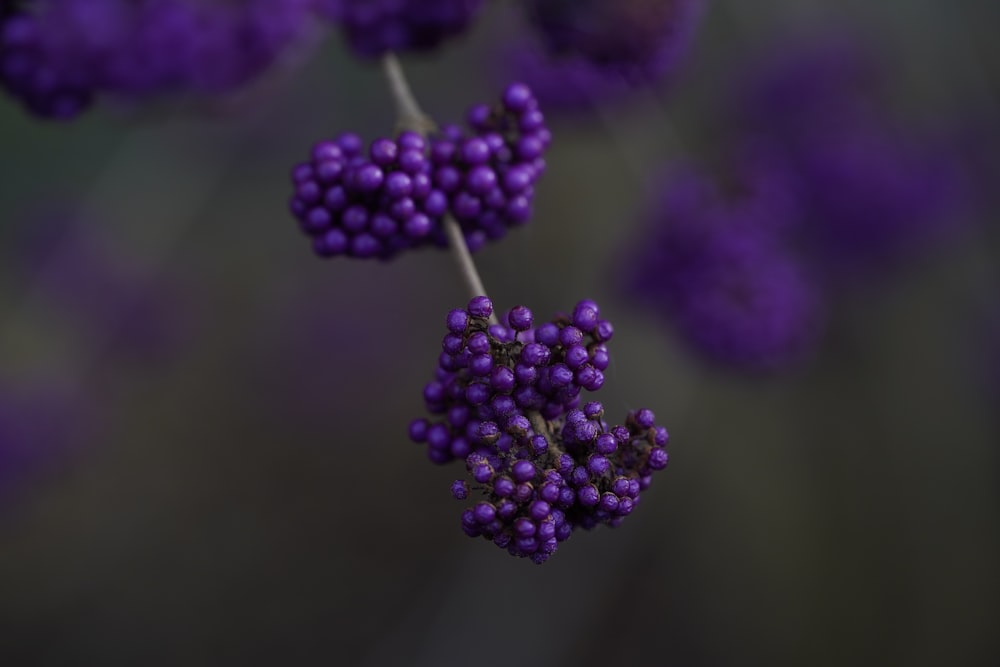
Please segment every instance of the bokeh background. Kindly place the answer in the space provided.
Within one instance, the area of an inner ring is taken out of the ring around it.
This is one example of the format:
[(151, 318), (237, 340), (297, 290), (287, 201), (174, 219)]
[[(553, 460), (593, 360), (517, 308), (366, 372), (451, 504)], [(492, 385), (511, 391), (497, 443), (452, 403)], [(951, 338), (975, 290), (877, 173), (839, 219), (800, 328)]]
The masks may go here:
[[(563, 665), (996, 665), (1000, 659), (1000, 320), (995, 138), (1000, 116), (1000, 5), (990, 0), (919, 1), (713, 0), (683, 70), (667, 84), (578, 114), (549, 114), (554, 139), (532, 224), (476, 256), (487, 288), (502, 308), (522, 302), (541, 315), (569, 309), (580, 297), (596, 298), (617, 328), (603, 401), (612, 414), (649, 406), (672, 432), (671, 461), (623, 527), (577, 534), (541, 567), (464, 536), (449, 485), (462, 471), (433, 465), (406, 436), (406, 424), (424, 411), (420, 390), (433, 371), (446, 312), (467, 298), (449, 254), (428, 250), (385, 263), (314, 259), (287, 210), (289, 169), (316, 140), (350, 128), (369, 138), (392, 131), (392, 106), (378, 68), (351, 58), (337, 34), (326, 35), (279, 74), (225, 104), (183, 103), (125, 109), (106, 105), (70, 124), (38, 123), (7, 100), (0, 105), (0, 417), (31, 434), (26, 447), (7, 449), (0, 471), (0, 663), (12, 665), (126, 664)], [(976, 189), (949, 236), (885, 275), (836, 296), (815, 358), (783, 374), (745, 375), (702, 361), (668, 325), (622, 295), (617, 282), (651, 195), (649, 177), (676, 159), (714, 160), (731, 138), (719, 121), (742, 65), (800, 33), (853, 29), (886, 68), (895, 118), (953, 128)], [(471, 102), (492, 99), (499, 87), (497, 53), (524, 29), (509, 3), (494, 3), (470, 34), (429, 56), (404, 59), (418, 98), (436, 119), (457, 119)]]

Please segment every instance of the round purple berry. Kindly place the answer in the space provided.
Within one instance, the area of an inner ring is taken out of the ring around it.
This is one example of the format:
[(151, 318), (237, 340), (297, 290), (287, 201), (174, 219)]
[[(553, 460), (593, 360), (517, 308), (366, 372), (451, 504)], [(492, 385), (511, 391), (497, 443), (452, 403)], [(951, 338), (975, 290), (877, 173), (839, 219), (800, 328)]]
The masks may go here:
[(559, 344), (559, 338), (560, 330), (558, 326), (552, 323), (546, 323), (539, 326), (535, 332), (535, 340), (539, 343), (551, 348)]
[(501, 498), (507, 498), (513, 495), (516, 487), (515, 483), (509, 477), (499, 477), (494, 480), (494, 493)]
[(572, 316), (573, 325), (585, 333), (589, 333), (596, 327), (599, 320), (599, 310), (596, 303), (590, 300), (581, 300), (575, 307)]
[(648, 457), (648, 465), (651, 470), (661, 470), (667, 467), (669, 460), (669, 456), (667, 451), (660, 447), (653, 447), (650, 451)]
[(601, 495), (599, 507), (602, 510), (609, 513), (614, 513), (618, 508), (620, 500), (616, 494), (612, 492), (606, 492)]
[(488, 385), (478, 383), (469, 385), (465, 392), (465, 399), (472, 405), (483, 405), (489, 400), (491, 391)]
[(595, 440), (595, 451), (600, 454), (607, 456), (613, 454), (617, 449), (617, 441), (613, 434), (607, 433), (600, 433)]
[(551, 354), (549, 347), (540, 343), (530, 343), (522, 349), (520, 360), (523, 364), (530, 366), (540, 366), (544, 365), (549, 361)]
[(496, 508), (493, 504), (483, 501), (478, 503), (477, 503), (473, 509), (473, 516), (477, 523), (482, 524), (487, 524), (494, 520), (497, 512)]
[(392, 172), (385, 180), (384, 191), (390, 197), (396, 199), (408, 196), (412, 193), (413, 189), (412, 179), (406, 174), (402, 172)]
[(408, 428), (409, 437), (416, 443), (421, 443), (426, 440), (429, 426), (427, 419), (419, 418), (411, 421)]
[(488, 318), (492, 315), (493, 307), (491, 300), (485, 296), (477, 296), (470, 300), (467, 310), (472, 317)]
[(370, 193), (374, 192), (383, 184), (385, 177), (384, 172), (377, 166), (373, 164), (367, 164), (359, 168), (354, 177), (354, 182), (356, 186), (361, 192)]
[(480, 165), (484, 163), (489, 159), (491, 151), (486, 141), (478, 137), (473, 137), (464, 141), (459, 149), (460, 156), (465, 163), (469, 165)]
[(513, 465), (511, 470), (513, 478), (519, 482), (527, 482), (533, 480), (537, 472), (533, 463), (525, 460), (520, 460)]
[(577, 328), (573, 326), (566, 326), (559, 331), (559, 341), (564, 347), (568, 347), (579, 344), (583, 341), (583, 333)]
[(655, 420), (654, 413), (648, 409), (640, 409), (635, 414), (635, 422), (641, 429), (651, 429), (655, 424)]
[(544, 435), (534, 435), (530, 440), (530, 445), (533, 453), (537, 456), (541, 456), (548, 450), (549, 444)]
[(594, 338), (599, 342), (606, 342), (612, 338), (614, 329), (611, 323), (606, 320), (600, 320), (595, 327), (593, 334)]
[(610, 461), (605, 456), (598, 454), (594, 454), (587, 460), (587, 469), (589, 473), (595, 477), (599, 477), (605, 475), (610, 470), (611, 466)]
[(372, 142), (369, 151), (369, 157), (374, 164), (380, 167), (386, 167), (394, 163), (399, 153), (399, 149), (397, 143), (390, 140), (382, 138)]
[(530, 519), (526, 517), (521, 517), (516, 519), (513, 526), (514, 534), (520, 538), (526, 538), (535, 535), (537, 528), (536, 524)]
[(559, 499), (560, 489), (557, 485), (547, 482), (542, 484), (539, 490), (539, 498), (544, 501), (554, 505)]
[(597, 487), (592, 484), (588, 484), (577, 490), (577, 498), (581, 505), (585, 507), (594, 507), (599, 503), (601, 495)]
[[(517, 331), (525, 331), (531, 328), (533, 321), (533, 314), (526, 306), (516, 306), (508, 313), (508, 322), (511, 328)], [(531, 365), (536, 365), (541, 362), (535, 362)]]
[(534, 101), (534, 97), (529, 87), (521, 83), (513, 83), (508, 86), (503, 93), (502, 100), (504, 106), (510, 111), (516, 113), (522, 113), (532, 108)]
[(468, 314), (465, 310), (459, 309), (453, 309), (447, 314), (446, 325), (449, 331), (455, 334), (463, 334), (468, 326)]
[(493, 368), (490, 379), (491, 385), (496, 392), (502, 394), (508, 394), (514, 390), (517, 383), (515, 372), (505, 366), (497, 366)]
[(539, 522), (548, 517), (551, 511), (551, 507), (549, 503), (543, 500), (534, 500), (529, 507), (529, 514), (532, 519)]

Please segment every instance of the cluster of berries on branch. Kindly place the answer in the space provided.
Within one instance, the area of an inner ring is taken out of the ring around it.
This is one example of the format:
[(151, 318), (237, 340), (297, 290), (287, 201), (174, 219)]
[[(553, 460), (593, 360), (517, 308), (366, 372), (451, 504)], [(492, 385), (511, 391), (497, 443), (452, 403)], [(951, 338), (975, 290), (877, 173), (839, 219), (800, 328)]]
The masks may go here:
[(348, 132), (333, 140), (321, 141), (313, 147), (311, 160), (297, 165), (292, 172), (294, 192), (289, 205), (305, 233), (312, 238), (315, 252), (322, 257), (391, 258), (404, 249), (428, 245), (447, 246), (442, 218), (451, 214), (459, 223), (469, 249), (475, 252), (489, 240), (501, 239), (509, 230), (530, 220), (535, 183), (545, 169), (544, 153), (552, 138), (532, 91), (522, 84), (510, 84), (503, 93), (500, 104), (494, 107), (483, 104), (471, 107), (467, 115), (469, 132), (453, 124), (426, 138), (409, 130), (394, 139), (382, 138), (373, 141), (365, 154), (361, 138)]
[[(590, 529), (600, 524), (618, 526), (639, 501), (639, 492), (649, 486), (653, 472), (667, 467), (667, 430), (655, 424), (653, 413), (648, 408), (628, 413), (624, 425), (608, 425), (600, 402), (588, 402), (580, 408), (582, 391), (600, 390), (609, 361), (607, 344), (614, 327), (601, 317), (596, 302), (581, 300), (570, 315), (561, 315), (534, 328), (532, 311), (521, 305), (510, 310), (503, 323), (490, 323), (494, 308), (487, 297), (472, 298), (467, 307), (449, 312), (435, 379), (425, 386), (424, 397), (428, 411), (437, 418), (418, 418), (409, 424), (410, 439), (427, 445), (428, 457), (437, 464), (463, 458), (474, 489), (481, 491), (484, 499), (462, 513), (462, 526), (467, 535), (487, 538), (513, 555), (543, 563), (576, 528)], [(466, 499), (471, 491), (469, 481), (457, 480), (451, 490), (457, 499)]]

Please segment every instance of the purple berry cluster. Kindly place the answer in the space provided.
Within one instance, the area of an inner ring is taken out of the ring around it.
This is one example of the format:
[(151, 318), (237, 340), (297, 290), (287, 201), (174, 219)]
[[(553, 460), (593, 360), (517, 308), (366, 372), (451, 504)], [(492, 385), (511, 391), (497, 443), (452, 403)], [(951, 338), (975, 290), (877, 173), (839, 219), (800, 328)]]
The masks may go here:
[(738, 103), (719, 105), (727, 110), (722, 126), (735, 134), (727, 143), (734, 146), (724, 176), (717, 179), (696, 167), (677, 169), (664, 181), (656, 181), (648, 225), (636, 239), (628, 260), (632, 278), (624, 287), (627, 294), (670, 321), (687, 341), (708, 360), (739, 371), (772, 372), (786, 370), (812, 357), (823, 332), (826, 311), (837, 296), (861, 284), (866, 290), (922, 247), (946, 238), (962, 211), (963, 172), (954, 150), (936, 138), (908, 129), (888, 112), (880, 93), (886, 83), (875, 74), (879, 69), (851, 39), (827, 36), (803, 45), (785, 45), (780, 54), (750, 70), (739, 89)]
[(40, 117), (63, 119), (72, 118), (91, 103), (93, 95), (89, 83), (77, 77), (68, 76), (49, 63), (46, 57), (41, 39), (39, 22), (32, 14), (14, 10), (13, 2), (0, 3), (0, 86), (14, 97), (20, 99), (30, 112)]
[(439, 464), (463, 458), (472, 483), (458, 479), (452, 486), (453, 496), (463, 501), (473, 489), (482, 492), (483, 499), (463, 512), (461, 522), (466, 535), (486, 538), (513, 555), (543, 563), (576, 528), (590, 529), (600, 524), (617, 526), (638, 504), (640, 491), (648, 488), (653, 472), (667, 467), (667, 430), (655, 424), (653, 413), (646, 409), (630, 412), (623, 425), (608, 426), (600, 402), (588, 402), (580, 409), (580, 392), (600, 390), (609, 361), (607, 343), (613, 335), (613, 325), (601, 318), (597, 304), (587, 299), (578, 303), (571, 316), (561, 315), (535, 328), (531, 310), (521, 305), (508, 311), (505, 324), (491, 323), (494, 308), (487, 297), (475, 297), (465, 309), (451, 310), (446, 319), (447, 329), (434, 380), (425, 386), (424, 397), (428, 411), (439, 418), (418, 418), (409, 424), (410, 439), (427, 445), (428, 458)]
[(658, 78), (673, 68), (687, 49), (704, 5), (704, 0), (562, 0), (530, 0), (525, 4), (529, 18), (540, 31), (547, 49), (554, 54), (580, 58), (598, 67), (612, 71), (635, 82)]
[(317, 8), (320, 14), (338, 23), (343, 31), (352, 49), (361, 56), (377, 57), (388, 51), (422, 51), (434, 48), (444, 41), (464, 31), (483, 7), (484, 0), (317, 0)]
[(658, 196), (647, 231), (636, 241), (637, 251), (629, 260), (628, 294), (670, 321), (693, 348), (714, 363), (749, 372), (770, 372), (790, 367), (812, 355), (820, 332), (825, 300), (815, 277), (781, 239), (781, 223), (788, 208), (782, 198), (768, 196), (763, 183), (743, 200), (725, 200), (709, 177), (697, 172), (670, 175), (656, 188)]
[(306, 29), (311, 0), (251, 0), (241, 3), (202, 3), (191, 0), (151, 0), (143, 3), (129, 0), (55, 0), (15, 3), (5, 0), (0, 8), (0, 84), (37, 116), (69, 120), (85, 108), (97, 93), (136, 98), (163, 92), (221, 93), (246, 83), (269, 67)]
[(294, 192), (289, 205), (305, 233), (313, 239), (314, 252), (323, 257), (391, 258), (404, 249), (429, 245), (448, 246), (442, 219), (450, 214), (458, 221), (470, 250), (475, 251), (488, 241), (502, 238), (510, 228), (530, 220), (535, 183), (545, 168), (544, 153), (552, 138), (532, 91), (521, 83), (508, 85), (498, 106), (476, 105), (468, 111), (468, 134), (454, 124), (427, 138), (410, 131), (401, 133), (395, 140), (384, 138), (373, 141), (365, 154), (362, 139), (348, 132), (333, 140), (321, 141), (313, 147), (311, 160), (297, 165), (292, 172)]

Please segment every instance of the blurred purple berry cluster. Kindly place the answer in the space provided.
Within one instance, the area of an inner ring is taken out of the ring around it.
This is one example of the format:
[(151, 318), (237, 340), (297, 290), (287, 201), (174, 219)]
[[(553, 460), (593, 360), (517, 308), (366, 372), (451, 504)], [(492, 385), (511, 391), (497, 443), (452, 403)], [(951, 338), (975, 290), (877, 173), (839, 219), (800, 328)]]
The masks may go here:
[(781, 229), (770, 228), (777, 206), (765, 206), (763, 200), (735, 202), (724, 199), (711, 179), (698, 172), (672, 176), (654, 202), (655, 217), (632, 268), (632, 294), (657, 313), (667, 315), (682, 336), (696, 348), (721, 364), (749, 371), (767, 371), (785, 367), (808, 358), (813, 353), (823, 319), (822, 297), (809, 266), (790, 252), (780, 237)]
[(352, 49), (361, 56), (377, 57), (388, 51), (408, 51), (432, 49), (447, 39), (463, 32), (483, 7), (485, 0), (316, 0), (318, 10), (321, 15), (338, 23)]
[(646, 226), (629, 253), (630, 275), (625, 288), (629, 295), (671, 322), (694, 349), (720, 365), (751, 372), (782, 370), (812, 357), (823, 330), (824, 315), (836, 295), (859, 284), (869, 288), (894, 266), (903, 264), (918, 250), (946, 237), (962, 214), (962, 172), (957, 155), (933, 137), (905, 128), (878, 93), (884, 85), (864, 51), (850, 40), (829, 38), (783, 50), (747, 75), (723, 122), (735, 132), (724, 175), (716, 179), (699, 166), (681, 165), (656, 183)]
[[(536, 327), (530, 309), (520, 305), (508, 311), (505, 324), (491, 322), (494, 307), (487, 297), (475, 297), (465, 309), (451, 310), (446, 319), (447, 330), (434, 379), (424, 387), (427, 410), (438, 418), (413, 420), (409, 429), (411, 440), (426, 444), (429, 458), (439, 464), (463, 458), (474, 489), (485, 497), (462, 514), (462, 529), (472, 537), (482, 536), (512, 554), (542, 563), (578, 528), (590, 529), (601, 523), (617, 527), (639, 502), (639, 492), (649, 487), (652, 473), (668, 466), (667, 431), (654, 423), (653, 413), (646, 409), (630, 412), (623, 425), (608, 426), (601, 403), (589, 402), (580, 409), (580, 392), (600, 390), (609, 361), (607, 345), (614, 331), (610, 322), (601, 318), (597, 304), (587, 299), (578, 303), (570, 316), (561, 315)], [(456, 499), (469, 497), (470, 482), (459, 480), (451, 488)]]
[(504, 76), (517, 76), (538, 90), (541, 100), (552, 107), (569, 111), (586, 109), (597, 103), (625, 96), (637, 86), (663, 81), (675, 72), (688, 51), (705, 6), (703, 0), (527, 0), (523, 4), (529, 25), (535, 29), (533, 34), (504, 47), (501, 57)]
[(393, 258), (400, 250), (432, 244), (444, 247), (448, 244), (441, 220), (449, 214), (459, 222), (469, 249), (475, 251), (488, 241), (502, 238), (510, 228), (526, 223), (531, 216), (534, 185), (546, 167), (543, 155), (552, 138), (532, 92), (522, 84), (508, 85), (498, 106), (476, 105), (468, 111), (469, 132), (451, 124), (427, 138), (408, 130), (394, 140), (383, 138), (372, 142), (365, 156), (361, 138), (348, 132), (335, 140), (318, 142), (313, 148), (311, 161), (297, 165), (292, 172), (294, 191), (289, 207), (313, 241), (315, 252), (322, 257)]
[(220, 93), (244, 84), (267, 69), (287, 46), (303, 34), (312, 0), (251, 0), (241, 3), (202, 3), (191, 0), (56, 0), (15, 2), (4, 0), (0, 14), (0, 84), (37, 116), (69, 120), (87, 107), (97, 93), (125, 97), (143, 97), (162, 92)]
[(309, 34), (310, 22), (315, 15), (335, 24), (346, 34), (349, 45), (358, 56), (375, 57), (390, 51), (418, 51), (430, 49), (465, 30), (483, 6), (484, 0), (248, 0), (242, 2), (183, 0), (0, 0), (0, 86), (38, 117), (67, 120), (75, 117), (102, 94), (124, 99), (144, 99), (161, 93), (210, 95), (229, 92), (259, 77)]
[(537, 26), (548, 49), (555, 54), (569, 54), (583, 58), (599, 67), (612, 68), (625, 78), (640, 80), (657, 77), (675, 65), (680, 54), (686, 49), (693, 26), (702, 8), (702, 0), (617, 0), (611, 3), (604, 0), (529, 0), (526, 5), (530, 19)]

